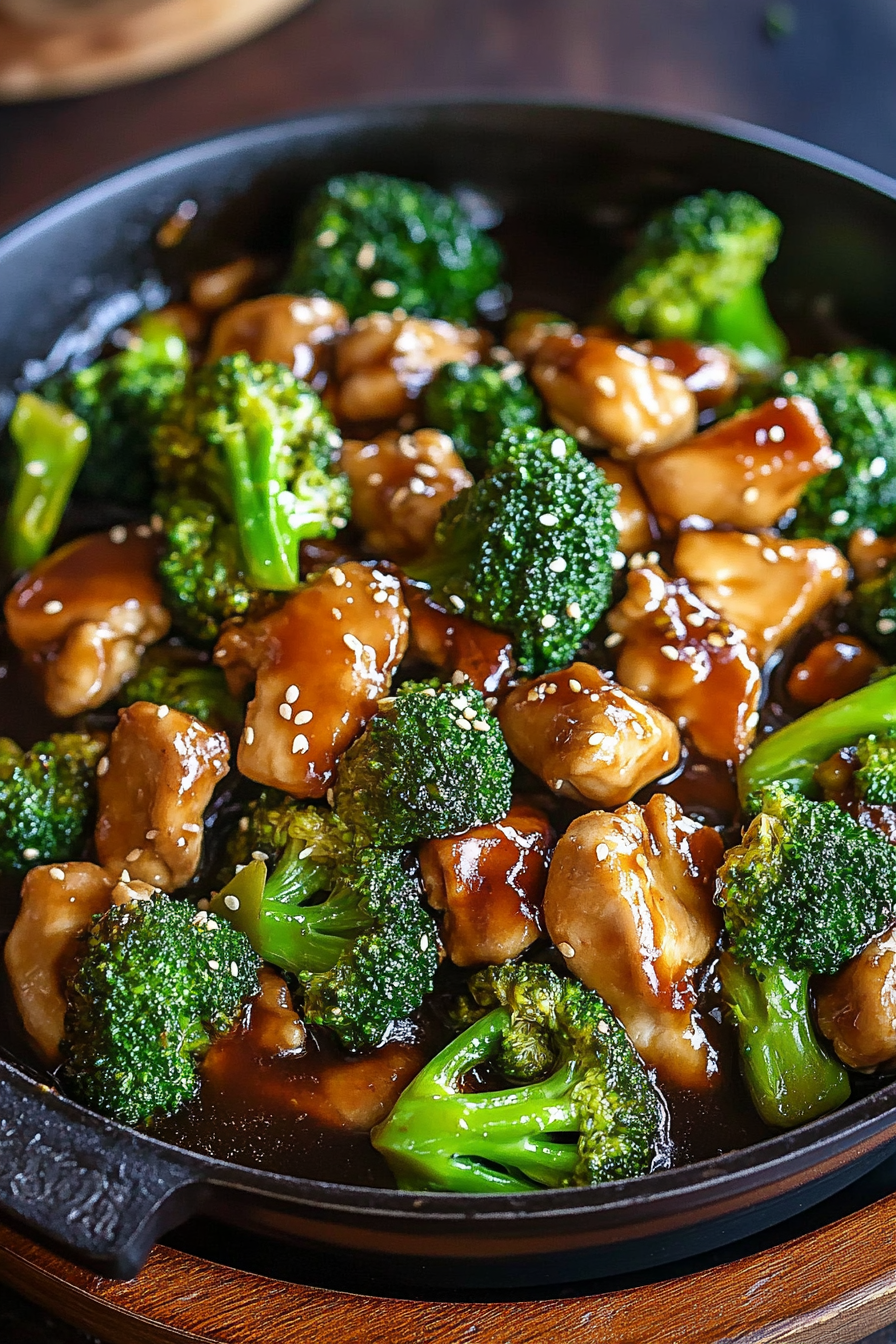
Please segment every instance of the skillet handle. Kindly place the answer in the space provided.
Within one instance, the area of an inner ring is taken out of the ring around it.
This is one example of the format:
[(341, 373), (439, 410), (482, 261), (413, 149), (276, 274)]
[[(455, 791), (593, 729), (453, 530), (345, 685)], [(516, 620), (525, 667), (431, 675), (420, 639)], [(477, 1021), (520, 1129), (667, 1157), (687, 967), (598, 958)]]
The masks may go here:
[(178, 1152), (83, 1109), (47, 1089), (6, 1062), (0, 1060), (0, 1215), (22, 1225), (27, 1232), (55, 1243), (62, 1252), (106, 1277), (131, 1278), (141, 1269), (157, 1237), (189, 1216), (198, 1205), (204, 1173), (201, 1160)]

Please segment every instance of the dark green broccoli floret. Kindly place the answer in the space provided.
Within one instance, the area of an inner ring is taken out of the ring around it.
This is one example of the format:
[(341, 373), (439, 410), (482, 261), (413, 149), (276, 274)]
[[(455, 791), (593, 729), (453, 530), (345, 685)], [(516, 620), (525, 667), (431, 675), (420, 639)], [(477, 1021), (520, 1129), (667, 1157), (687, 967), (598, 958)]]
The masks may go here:
[(885, 572), (861, 583), (856, 587), (848, 614), (852, 623), (880, 652), (885, 658), (896, 660), (896, 561)]
[(713, 189), (685, 198), (654, 216), (645, 226), (622, 268), (617, 289), (608, 303), (608, 313), (628, 334), (661, 339), (675, 337), (724, 343), (734, 350), (743, 366), (758, 369), (779, 361), (786, 351), (785, 340), (770, 315), (760, 285), (766, 267), (776, 256), (781, 222), (754, 197), (742, 192), (723, 193)]
[(431, 553), (406, 567), (411, 576), (428, 583), (440, 603), (488, 626), (506, 631), (513, 637), (518, 664), (523, 672), (536, 673), (568, 664), (609, 603), (618, 530), (613, 518), (618, 492), (566, 434), (530, 429), (506, 432), (492, 451), (494, 464), (482, 479), (449, 503), (442, 512)]
[(124, 1123), (137, 1124), (159, 1114), (172, 1114), (195, 1094), (198, 1084), (197, 1063), (216, 1035), (228, 1031), (235, 1021), (244, 999), (258, 993), (259, 958), (244, 935), (224, 921), (218, 922), (196, 911), (192, 904), (157, 893), (154, 897), (116, 906), (94, 920), (79, 964), (67, 987), (68, 1006), (63, 1047), (63, 1079), (69, 1091), (81, 1102)]
[(506, 430), (538, 424), (541, 416), (541, 400), (521, 371), (521, 366), (512, 364), (501, 368), (481, 364), (472, 366), (462, 362), (453, 362), (442, 367), (424, 393), (423, 414), (425, 422), (448, 433), (452, 437), (456, 450), (468, 465), (483, 467), (488, 464), (490, 452)]
[(52, 379), (42, 389), (43, 396), (68, 408), (86, 423), (90, 432), (90, 449), (76, 485), (78, 495), (126, 504), (143, 504), (151, 497), (153, 482), (150, 448), (153, 431), (165, 414), (170, 400), (182, 389), (189, 366), (189, 355), (182, 333), (173, 321), (162, 315), (146, 314), (128, 349), (83, 370)]
[(91, 736), (71, 733), (54, 735), (24, 752), (9, 738), (0, 738), (0, 872), (20, 873), (36, 865), (73, 859), (80, 855), (94, 808), (96, 792), (95, 775), (96, 765), (104, 750), (104, 741)]
[(267, 597), (248, 577), (236, 526), (219, 518), (214, 505), (197, 499), (176, 498), (167, 505), (164, 516), (165, 549), (158, 565), (166, 605), (178, 630), (198, 643), (214, 643), (224, 621), (232, 617), (256, 614), (264, 608)]
[(353, 832), (380, 846), (395, 847), (462, 832), (470, 827), (500, 820), (510, 809), (513, 767), (503, 735), (481, 692), (468, 685), (405, 685), (373, 718), (362, 736), (348, 750), (340, 763), (335, 790), (335, 812)]
[(16, 476), (5, 520), (3, 546), (6, 558), (13, 569), (28, 569), (44, 556), (49, 550), (90, 445), (89, 429), (83, 420), (61, 407), (27, 392), (19, 397), (9, 424), (10, 435), (17, 452)]
[[(641, 1175), (661, 1160), (666, 1120), (663, 1104), (626, 1035), (600, 997), (577, 981), (563, 980), (545, 966), (526, 964), (490, 968), (474, 977), (470, 990), (486, 1013), (425, 1066), (399, 1098), (390, 1116), (371, 1133), (374, 1146), (387, 1159), (402, 1188), (480, 1193), (505, 1193), (551, 1187), (592, 1184)], [(503, 1075), (504, 1085), (480, 1092), (464, 1087), (468, 1074), (484, 1066)]]
[(424, 905), (419, 867), (411, 851), (364, 848), (328, 810), (268, 795), (250, 809), (245, 830), (238, 831), (227, 858), (235, 864), (260, 851), (267, 859), (251, 859), (214, 898), (211, 908), (243, 929), (264, 959), (297, 976), (302, 987), (306, 1020), (331, 1028), (347, 1048), (360, 1049), (381, 1043), (392, 1022), (415, 1010), (432, 987), (438, 960), (436, 926)]
[[(854, 784), (858, 798), (871, 806), (896, 806), (896, 727), (883, 734), (872, 734), (860, 740), (856, 749), (857, 769), (854, 776)], [(896, 693), (896, 682), (892, 686)]]
[(757, 1109), (768, 1123), (791, 1127), (846, 1101), (850, 1089), (844, 1069), (818, 1045), (807, 1004), (810, 975), (833, 974), (892, 922), (896, 909), (896, 850), (881, 834), (860, 825), (833, 802), (816, 802), (780, 786), (764, 789), (758, 801), (760, 809), (740, 845), (729, 851), (720, 871), (717, 900), (722, 907), (733, 960), (723, 968), (723, 985), (739, 1031), (745, 1076)]
[(314, 191), (299, 220), (297, 241), (286, 288), (301, 294), (321, 294), (343, 303), (352, 319), (374, 312), (401, 308), (410, 314), (466, 322), (476, 320), (478, 299), (497, 285), (502, 261), (499, 245), (475, 226), (456, 201), (430, 187), (398, 178), (368, 172), (332, 178)]
[(156, 646), (145, 654), (135, 675), (122, 689), (121, 698), (125, 705), (142, 701), (162, 705), (193, 715), (213, 729), (235, 734), (241, 730), (245, 708), (228, 689), (226, 679), (221, 669), (207, 662), (200, 662), (192, 651), (174, 646)]

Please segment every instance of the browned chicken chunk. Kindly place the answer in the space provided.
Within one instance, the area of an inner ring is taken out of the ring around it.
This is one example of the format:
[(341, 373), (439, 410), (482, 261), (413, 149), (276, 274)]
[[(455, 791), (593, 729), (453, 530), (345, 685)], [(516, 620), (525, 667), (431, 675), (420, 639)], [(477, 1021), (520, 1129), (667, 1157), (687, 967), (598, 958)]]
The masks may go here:
[(718, 347), (676, 338), (638, 341), (634, 348), (648, 356), (653, 362), (662, 361), (662, 366), (682, 379), (686, 387), (695, 397), (699, 410), (713, 408), (727, 401), (737, 390), (739, 378), (730, 354)]
[(408, 613), (398, 578), (374, 566), (351, 562), (332, 567), (268, 617), (224, 630), (214, 654), (233, 689), (242, 689), (255, 678), (255, 695), (248, 709), (238, 757), (239, 769), (246, 777), (301, 797), (323, 797), (333, 782), (338, 759), (375, 713), (379, 699), (387, 694), (393, 673), (408, 646)]
[(505, 346), (513, 358), (528, 366), (537, 356), (545, 341), (552, 336), (567, 338), (577, 334), (576, 324), (555, 313), (544, 310), (523, 310), (509, 318), (505, 335)]
[(875, 577), (887, 568), (896, 558), (896, 537), (880, 537), (872, 528), (864, 527), (856, 530), (850, 538), (848, 549), (848, 558), (855, 572), (857, 581), (863, 582)]
[(477, 329), (457, 326), (445, 321), (411, 318), (396, 314), (375, 313), (354, 322), (348, 335), (339, 341), (336, 354), (337, 385), (330, 406), (340, 424), (386, 421), (396, 422), (413, 411), (415, 400), (440, 367), (450, 362), (478, 363), (488, 345), (488, 338)]
[(874, 671), (882, 665), (882, 659), (862, 640), (853, 636), (836, 636), (818, 643), (810, 650), (805, 659), (794, 666), (787, 680), (787, 690), (793, 699), (809, 707), (817, 707), (832, 699), (839, 699), (866, 685)]
[(553, 421), (589, 448), (608, 448), (610, 453), (623, 459), (656, 453), (690, 438), (697, 426), (697, 403), (680, 378), (649, 358), (612, 337), (576, 335), (567, 337), (549, 336), (540, 347), (531, 370), (532, 379), (543, 396)]
[(516, 803), (503, 821), (475, 828), (457, 836), (428, 841), (420, 849), (420, 863), (428, 901), (435, 910), (444, 911), (440, 934), (449, 956), (455, 965), (502, 964), (523, 953), (544, 932), (541, 909), (554, 835), (547, 816), (525, 803)]
[(352, 486), (352, 518), (365, 534), (365, 545), (371, 552), (401, 561), (422, 555), (430, 544), (443, 506), (472, 484), (472, 480), (448, 435), (434, 429), (422, 429), (408, 435), (389, 430), (371, 441), (347, 439), (341, 449), (340, 464)]
[(896, 1064), (896, 925), (874, 940), (836, 975), (822, 979), (816, 983), (817, 1018), (821, 1031), (831, 1042), (837, 1055), (848, 1067), (861, 1070), (892, 1069)]
[(559, 795), (612, 807), (628, 800), (644, 786), (672, 769), (680, 757), (680, 739), (675, 725), (659, 709), (603, 676), (593, 665), (578, 662), (563, 670), (521, 683), (506, 697), (499, 709), (500, 724), (512, 754)]
[(98, 707), (108, 701), (136, 671), (145, 648), (162, 638), (170, 628), (170, 616), (163, 605), (161, 588), (156, 577), (158, 543), (148, 527), (114, 527), (108, 532), (92, 534), (67, 544), (37, 564), (7, 595), (4, 611), (11, 640), (31, 661), (41, 677), (47, 704), (53, 713), (65, 718)]
[(407, 581), (403, 585), (411, 620), (409, 652), (430, 664), (446, 681), (457, 673), (485, 695), (494, 695), (503, 690), (515, 669), (512, 640), (505, 634), (453, 613), (446, 613), (433, 603), (426, 591)]
[(98, 819), (96, 829), (96, 849), (101, 862), (111, 873), (124, 874), (169, 893), (190, 881), (199, 863), (203, 837), (203, 816), (216, 785), (228, 773), (230, 749), (226, 734), (212, 731), (192, 716), (164, 706), (138, 702), (121, 711), (107, 754), (98, 767)]
[(686, 726), (697, 749), (712, 759), (741, 761), (757, 729), (761, 673), (750, 652), (743, 632), (730, 624), (691, 591), (685, 579), (669, 579), (658, 567), (646, 566), (630, 573), (627, 594), (608, 616), (609, 628), (622, 639), (616, 673), (620, 682), (664, 711), (680, 727)]
[(301, 297), (285, 294), (274, 294), (241, 303), (220, 315), (212, 330), (206, 362), (212, 362), (226, 355), (244, 351), (255, 361), (272, 361), (285, 365), (299, 378), (321, 388), (331, 365), (332, 345), (336, 337), (345, 334), (350, 326), (343, 305), (323, 297)]
[(679, 447), (639, 462), (638, 475), (660, 523), (667, 531), (686, 518), (698, 517), (750, 531), (773, 526), (798, 500), (809, 480), (830, 470), (836, 462), (828, 435), (812, 402), (800, 396), (789, 398), (776, 398), (760, 406), (721, 421)]
[(688, 819), (669, 796), (657, 794), (643, 809), (631, 803), (614, 812), (594, 812), (576, 819), (558, 843), (550, 868), (544, 908), (548, 932), (574, 974), (605, 999), (619, 1018), (645, 1062), (656, 1070), (661, 1082), (696, 1089), (712, 1084), (718, 1064), (697, 1012), (693, 975), (710, 953), (719, 932), (719, 913), (712, 903), (715, 875), (723, 854), (723, 843), (716, 831)]
[(598, 463), (609, 482), (619, 487), (619, 496), (615, 511), (615, 518), (619, 531), (618, 548), (626, 557), (647, 549), (651, 546), (653, 539), (650, 510), (645, 495), (641, 489), (633, 466), (607, 458), (601, 458)]

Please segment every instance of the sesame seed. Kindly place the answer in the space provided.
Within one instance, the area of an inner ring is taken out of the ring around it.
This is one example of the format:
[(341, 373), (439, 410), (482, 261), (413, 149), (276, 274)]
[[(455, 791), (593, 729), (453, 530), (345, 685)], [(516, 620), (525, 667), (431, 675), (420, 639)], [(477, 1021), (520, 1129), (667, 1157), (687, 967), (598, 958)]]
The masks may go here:
[(356, 256), (356, 263), (361, 270), (368, 270), (374, 265), (376, 258), (376, 246), (371, 242), (366, 242), (359, 250)]
[(202, 829), (201, 826), (195, 823), (185, 823), (181, 826), (183, 831), (194, 834), (200, 834)]
[(109, 530), (109, 537), (113, 544), (119, 545), (125, 542), (127, 538), (127, 528), (122, 525), (116, 525)]
[(329, 806), (333, 807), (335, 799), (334, 789), (331, 786), (327, 791), (326, 795), (326, 799)]
[(671, 661), (678, 661), (679, 655), (677, 648), (669, 644), (665, 644), (660, 647), (660, 653), (665, 657)]
[(460, 728), (466, 730), (470, 730), (470, 724), (468, 720), (461, 716), (458, 716), (454, 722)]
[(334, 619), (338, 620), (342, 620), (342, 613), (340, 609), (336, 607), (334, 607), (331, 609)]
[(343, 571), (335, 567), (328, 572), (335, 586), (340, 587), (344, 586), (346, 583), (346, 577)]
[(831, 517), (831, 521), (834, 525), (841, 526), (847, 524), (849, 521), (849, 512), (845, 509), (839, 509), (832, 512)]
[(477, 716), (476, 711), (468, 706), (462, 710), (462, 713), (464, 718), (472, 722)]
[(609, 1024), (604, 1020), (598, 1020), (597, 1027), (598, 1033), (602, 1035), (608, 1035), (610, 1031)]
[(449, 600), (454, 607), (459, 611), (463, 611), (465, 607), (465, 601), (458, 595), (452, 593), (449, 597)]
[(754, 485), (747, 488), (743, 491), (742, 498), (744, 503), (753, 504), (757, 502), (760, 498), (760, 491), (758, 487)]
[(98, 777), (103, 777), (108, 772), (110, 764), (108, 756), (103, 756), (99, 761), (96, 768), (96, 773)]
[(246, 815), (240, 818), (238, 825), (238, 830), (242, 833), (246, 833), (249, 828), (249, 819)]
[(308, 738), (302, 734), (297, 734), (293, 739), (291, 751), (293, 755), (300, 752), (304, 754), (308, 751), (310, 746)]
[(39, 856), (39, 850), (34, 847), (26, 847), (22, 853), (22, 857), (29, 862), (36, 860)]
[(550, 782), (550, 786), (556, 791), (562, 790), (566, 782), (561, 778)]
[(146, 524), (140, 524), (135, 528), (136, 535), (142, 539), (146, 539), (152, 536), (152, 528)]
[(575, 954), (575, 950), (573, 946), (567, 942), (561, 942), (557, 944), (558, 951), (566, 958), (572, 958)]
[(298, 856), (300, 860), (304, 860), (308, 858), (312, 855), (313, 851), (313, 846), (305, 846), (300, 852)]
[(597, 845), (595, 853), (596, 853), (596, 858), (601, 862), (605, 861), (609, 856), (609, 846), (605, 843), (602, 842)]
[(611, 649), (616, 647), (623, 642), (623, 635), (618, 632), (612, 632), (607, 635), (604, 641), (605, 647)]
[(745, 727), (750, 731), (754, 730), (758, 725), (760, 716), (758, 712), (754, 711), (749, 714), (746, 720)]
[(374, 593), (374, 603), (381, 604), (386, 602), (389, 595), (387, 592), (381, 590)]
[(569, 689), (575, 693), (578, 693), (582, 691), (582, 685), (580, 681), (574, 678), (570, 678), (568, 682)]
[(265, 852), (258, 850), (251, 851), (251, 857), (254, 861), (261, 862), (266, 862), (268, 857)]
[(552, 513), (545, 513), (540, 516), (538, 520), (540, 524), (546, 527), (552, 527), (557, 525), (558, 519), (556, 515)]
[(435, 479), (439, 476), (438, 468), (429, 463), (421, 462), (416, 466), (416, 472), (420, 477), (431, 480)]
[(711, 632), (707, 637), (707, 643), (714, 648), (723, 648), (726, 644), (725, 638), (720, 634), (716, 632)]
[(363, 646), (360, 640), (352, 633), (348, 631), (342, 638), (345, 645), (354, 653), (359, 654), (362, 652)]
[(527, 701), (531, 703), (539, 700), (540, 698), (539, 690), (536, 687), (529, 690), (527, 697)]
[(573, 601), (566, 605), (566, 614), (570, 619), (577, 620), (581, 618), (581, 609), (579, 604)]
[(295, 713), (293, 721), (295, 725), (300, 725), (305, 724), (311, 721), (313, 717), (313, 712), (309, 710), (303, 710)]
[(467, 679), (466, 675), (462, 670), (458, 669), (453, 672), (451, 679), (451, 684), (457, 686), (465, 684)]
[(876, 623), (876, 628), (879, 633), (885, 635), (889, 635), (896, 632), (896, 619), (889, 617), (882, 617)]
[[(560, 439), (554, 439), (551, 444), (550, 450), (551, 456), (558, 460), (564, 460), (567, 455), (567, 448), (565, 443)], [(522, 366), (518, 364), (513, 364), (505, 367), (501, 375), (504, 379), (513, 377), (522, 372)]]
[(325, 229), (316, 238), (317, 244), (324, 249), (328, 249), (334, 246), (338, 240), (338, 235), (336, 231), (332, 229)]
[(476, 718), (472, 722), (473, 729), (482, 732), (488, 732), (490, 729), (488, 723), (481, 719)]
[(176, 847), (186, 847), (186, 841), (184, 837), (180, 836), (176, 842)]
[(551, 560), (548, 565), (549, 570), (555, 573), (561, 573), (565, 571), (567, 567), (567, 562), (565, 558), (558, 556)]
[(226, 908), (232, 911), (237, 911), (240, 907), (240, 902), (238, 897), (229, 893), (223, 897), (223, 902)]
[(556, 683), (550, 682), (546, 684), (545, 683), (544, 688), (545, 694), (550, 696), (556, 694), (558, 688), (557, 687)]
[(557, 623), (557, 617), (550, 613), (546, 613), (541, 617), (540, 624), (545, 629), (552, 629)]
[(141, 856), (144, 851), (140, 848), (134, 848), (126, 856), (126, 862), (131, 863), (136, 862)]
[(415, 476), (408, 481), (408, 487), (412, 494), (418, 495), (422, 495), (426, 493), (426, 486), (424, 481)]
[(768, 563), (778, 563), (778, 555), (773, 549), (766, 547), (761, 550), (762, 557)]
[(782, 442), (785, 437), (785, 431), (783, 427), (779, 425), (772, 425), (768, 432), (768, 437), (771, 442), (778, 443)]
[(159, 719), (163, 719), (168, 716), (170, 710), (168, 705), (164, 704), (157, 707), (157, 716)]
[(124, 867), (120, 875), (120, 880), (126, 883), (130, 882), (130, 876), (129, 871)]
[(589, 735), (588, 742), (589, 746), (599, 746), (603, 742), (605, 734), (595, 732)]
[(26, 464), (25, 471), (28, 476), (35, 478), (41, 478), (46, 474), (48, 465), (45, 461), (35, 460)]
[(209, 960), (208, 965), (209, 969), (213, 971), (218, 971), (220, 967), (219, 966), (219, 962), (216, 960)]
[(429, 947), (429, 939), (428, 935), (424, 933), (420, 939), (420, 947), (421, 951), (427, 951)]
[(49, 874), (52, 879), (59, 881), (65, 881), (65, 872), (61, 867), (55, 866), (50, 868)]
[(373, 282), (371, 286), (372, 293), (378, 297), (387, 298), (394, 298), (398, 293), (398, 285), (393, 281), (386, 279), (381, 279)]
[(291, 721), (292, 715), (292, 709), (290, 705), (284, 702), (279, 705), (278, 710), (279, 715), (286, 721)]
[(611, 557), (611, 566), (614, 571), (620, 571), (625, 568), (626, 562), (626, 557), (623, 551), (615, 550)]
[(300, 692), (299, 687), (292, 683), (286, 690), (284, 694), (284, 700), (291, 705), (299, 698)]
[(53, 615), (57, 614), (63, 610), (63, 603), (57, 599), (46, 601), (43, 606), (43, 612), (48, 615)]

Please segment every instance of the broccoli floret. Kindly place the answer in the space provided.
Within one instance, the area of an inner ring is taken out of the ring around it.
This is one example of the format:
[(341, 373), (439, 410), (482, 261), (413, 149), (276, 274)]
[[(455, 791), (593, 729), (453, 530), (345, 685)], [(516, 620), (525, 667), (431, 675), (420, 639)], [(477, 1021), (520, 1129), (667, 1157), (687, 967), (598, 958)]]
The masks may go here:
[(61, 407), (27, 392), (19, 397), (9, 424), (10, 435), (17, 452), (16, 478), (5, 520), (3, 551), (13, 569), (29, 569), (49, 551), (90, 445), (90, 431), (83, 420)]
[(497, 244), (472, 223), (456, 201), (430, 187), (398, 178), (371, 173), (334, 177), (313, 192), (299, 220), (297, 240), (286, 288), (301, 294), (321, 294), (343, 303), (352, 319), (374, 312), (401, 308), (411, 314), (464, 322), (476, 320), (478, 299), (497, 285), (503, 257)]
[[(856, 749), (857, 769), (854, 776), (854, 784), (858, 798), (871, 806), (896, 807), (896, 727), (883, 734), (870, 734), (859, 741)], [(896, 682), (892, 687), (896, 692)]]
[(507, 429), (517, 429), (538, 424), (541, 416), (541, 400), (518, 366), (513, 364), (500, 368), (481, 364), (472, 366), (462, 362), (453, 362), (442, 367), (424, 393), (424, 422), (448, 433), (452, 437), (456, 450), (469, 466), (481, 468), (488, 464), (490, 452)]
[(779, 219), (754, 197), (742, 192), (723, 193), (713, 189), (685, 198), (654, 216), (645, 226), (622, 268), (619, 284), (608, 305), (609, 314), (628, 334), (661, 339), (674, 337), (723, 343), (733, 349), (747, 369), (763, 368), (780, 360), (787, 349), (784, 339), (770, 315), (760, 285), (766, 267), (776, 256), (781, 227)]
[[(663, 1104), (626, 1035), (600, 997), (577, 981), (563, 980), (544, 965), (524, 964), (490, 968), (474, 977), (470, 989), (480, 1005), (490, 1010), (427, 1064), (400, 1096), (390, 1116), (372, 1131), (372, 1141), (391, 1166), (402, 1189), (508, 1193), (545, 1187), (582, 1186), (644, 1174), (661, 1159), (666, 1120)], [(482, 1092), (466, 1089), (467, 1075), (483, 1066), (504, 1075), (505, 1086)]]
[(148, 1121), (156, 1114), (172, 1114), (195, 1095), (198, 1085), (197, 1063), (214, 1038), (234, 1025), (244, 999), (258, 993), (259, 958), (244, 935), (230, 925), (197, 913), (192, 904), (160, 894), (116, 906), (95, 919), (87, 936), (84, 953), (67, 988), (68, 1006), (63, 1043), (63, 1081), (76, 1100), (126, 1124)]
[(104, 750), (104, 741), (86, 734), (55, 734), (24, 752), (9, 738), (0, 738), (0, 873), (21, 873), (36, 865), (73, 859), (80, 855), (94, 809), (96, 792), (95, 775), (96, 765)]
[(885, 572), (859, 584), (854, 591), (853, 600), (848, 613), (852, 623), (879, 651), (887, 659), (896, 661), (896, 561)]
[(145, 314), (129, 348), (78, 372), (53, 378), (41, 390), (46, 399), (65, 406), (87, 424), (90, 434), (89, 452), (77, 481), (76, 492), (82, 496), (130, 505), (145, 503), (152, 495), (153, 481), (150, 447), (153, 431), (165, 415), (170, 401), (182, 390), (189, 367), (189, 355), (182, 333), (173, 321), (162, 315)]
[(393, 1022), (416, 1010), (432, 987), (438, 959), (436, 927), (424, 903), (419, 867), (411, 851), (362, 847), (329, 810), (267, 795), (254, 804), (228, 853), (229, 861), (238, 864), (248, 854), (266, 853), (267, 861), (253, 859), (214, 897), (211, 908), (243, 929), (262, 958), (298, 977), (303, 993), (306, 1020), (332, 1029), (346, 1047), (358, 1050), (381, 1043)]
[(896, 728), (896, 682), (891, 672), (857, 691), (814, 709), (763, 740), (738, 768), (738, 781), (741, 800), (746, 803), (753, 794), (774, 782), (804, 793), (812, 792), (816, 768), (839, 749), (854, 744), (867, 735), (885, 733)]
[(200, 662), (191, 650), (174, 646), (156, 646), (145, 654), (135, 675), (122, 689), (121, 700), (127, 705), (141, 701), (168, 706), (196, 717), (213, 729), (235, 735), (241, 730), (245, 708), (228, 689), (226, 679), (221, 669), (207, 662)]
[(394, 848), (461, 832), (471, 827), (499, 820), (510, 809), (513, 767), (503, 735), (481, 692), (467, 685), (408, 684), (401, 687), (393, 700), (386, 702), (342, 758), (335, 788), (335, 812), (352, 831), (372, 844)]
[(568, 664), (610, 601), (613, 572), (612, 559), (618, 543), (618, 529), (614, 520), (617, 490), (566, 434), (532, 428), (506, 432), (492, 451), (494, 464), (483, 478), (444, 507), (429, 555), (405, 567), (412, 576), (429, 584), (435, 597), (451, 611), (457, 610), (487, 626), (508, 632), (513, 637), (518, 665), (523, 672), (536, 673)]
[(299, 542), (306, 537), (333, 536), (346, 522), (350, 508), (347, 477), (331, 473), (332, 454), (341, 440), (318, 395), (278, 363), (254, 363), (246, 354), (225, 356), (194, 375), (181, 396), (171, 403), (166, 421), (156, 431), (153, 442), (155, 467), (163, 490), (213, 502), (221, 519), (236, 524), (243, 563), (249, 582), (265, 590), (290, 591), (298, 585)]
[(809, 976), (834, 973), (891, 923), (896, 911), (896, 850), (882, 835), (860, 825), (833, 802), (815, 802), (778, 785), (762, 791), (759, 812), (747, 830), (742, 844), (730, 850), (720, 871), (717, 897), (731, 944), (732, 961), (723, 968), (723, 985), (738, 1027), (745, 1076), (758, 1111), (768, 1123), (789, 1127), (819, 1115), (848, 1099), (849, 1086), (845, 1071), (818, 1045), (808, 1008)]

